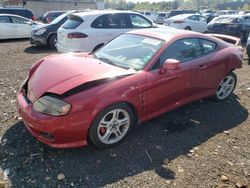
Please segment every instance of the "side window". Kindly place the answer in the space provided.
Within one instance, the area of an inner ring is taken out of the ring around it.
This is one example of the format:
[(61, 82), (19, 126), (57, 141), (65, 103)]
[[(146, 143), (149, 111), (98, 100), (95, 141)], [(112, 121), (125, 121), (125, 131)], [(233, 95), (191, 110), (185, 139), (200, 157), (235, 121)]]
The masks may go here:
[(195, 15), (191, 16), (188, 18), (194, 21), (198, 21), (198, 17)]
[(130, 19), (132, 23), (133, 28), (148, 28), (152, 27), (151, 22), (145, 18), (139, 15), (135, 14), (130, 14)]
[(198, 16), (199, 20), (200, 21), (207, 22), (207, 18), (206, 18), (202, 16)]
[(0, 16), (0, 23), (11, 23), (11, 22), (8, 16)]
[(13, 23), (18, 24), (25, 24), (29, 21), (18, 17), (16, 17), (12, 16), (11, 18)]
[(165, 51), (160, 57), (160, 58), (153, 68), (153, 69), (161, 67), (165, 60), (170, 59), (174, 59), (178, 60), (182, 63), (195, 59), (200, 56), (201, 56), (201, 47), (198, 39), (194, 38), (184, 38), (186, 39), (181, 39), (176, 41), (169, 45)]
[(244, 17), (244, 21), (249, 24), (250, 24), (250, 17), (248, 16), (246, 17)]
[(130, 17), (126, 14), (106, 14), (108, 15), (103, 15), (99, 17), (95, 20), (93, 22), (91, 25), (91, 27), (96, 28), (115, 29), (128, 28), (132, 28), (132, 25)]
[(202, 39), (200, 39), (201, 44), (202, 48), (202, 54), (206, 54), (211, 52), (215, 50), (217, 46), (216, 43), (208, 40)]

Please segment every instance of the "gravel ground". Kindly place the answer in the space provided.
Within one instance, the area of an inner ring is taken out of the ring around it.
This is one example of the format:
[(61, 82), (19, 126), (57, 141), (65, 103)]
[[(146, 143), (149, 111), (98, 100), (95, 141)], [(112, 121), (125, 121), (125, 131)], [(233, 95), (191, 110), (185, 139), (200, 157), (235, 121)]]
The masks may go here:
[(0, 41), (0, 165), (0, 187), (15, 187), (20, 188), (39, 187), (43, 188), (50, 187), (173, 187), (181, 188), (210, 187), (250, 187), (250, 120), (249, 116), (250, 104), (250, 65), (246, 59), (242, 69), (236, 71), (238, 78), (238, 84), (234, 95), (227, 101), (218, 103), (211, 99), (200, 100), (163, 115), (138, 127), (125, 142), (115, 148), (102, 150), (97, 150), (92, 147), (69, 149), (53, 149), (37, 141), (26, 130), (16, 110), (16, 93), (21, 83), (27, 75), (29, 67), (40, 58), (55, 52), (42, 48), (32, 48), (27, 40)]

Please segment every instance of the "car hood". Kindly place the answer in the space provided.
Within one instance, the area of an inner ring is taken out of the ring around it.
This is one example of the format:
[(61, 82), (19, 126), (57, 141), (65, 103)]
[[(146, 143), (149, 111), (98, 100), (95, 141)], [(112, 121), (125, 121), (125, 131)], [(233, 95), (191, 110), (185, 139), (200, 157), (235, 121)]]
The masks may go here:
[(49, 24), (39, 23), (37, 25), (33, 25), (33, 29), (31, 30), (36, 31), (43, 28), (47, 28), (51, 26), (53, 24)]
[(56, 55), (47, 57), (39, 66), (31, 76), (28, 83), (28, 96), (31, 102), (35, 102), (39, 98), (46, 93), (52, 93), (56, 94), (61, 95), (70, 90), (80, 85), (90, 82), (109, 78), (113, 78), (118, 76), (122, 76), (129, 75), (135, 73), (135, 70), (131, 69), (128, 70), (111, 65), (90, 57), (82, 54), (74, 55), (66, 54), (68, 55)]

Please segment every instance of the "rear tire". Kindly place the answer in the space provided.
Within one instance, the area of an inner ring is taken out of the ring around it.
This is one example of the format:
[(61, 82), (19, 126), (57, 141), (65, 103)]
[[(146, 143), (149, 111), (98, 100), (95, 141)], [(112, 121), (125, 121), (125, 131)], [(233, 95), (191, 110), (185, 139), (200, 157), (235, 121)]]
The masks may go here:
[(58, 35), (54, 34), (53, 35), (49, 37), (48, 42), (49, 47), (52, 49), (56, 49), (57, 36)]
[(192, 30), (191, 27), (187, 26), (186, 28), (185, 26), (185, 30), (187, 30), (191, 31)]
[(235, 73), (231, 72), (227, 74), (222, 80), (219, 84), (216, 91), (215, 99), (218, 101), (223, 101), (229, 98), (230, 96), (233, 92), (237, 83), (237, 77)]
[(135, 117), (131, 108), (127, 105), (123, 103), (117, 103), (119, 104), (114, 104), (101, 111), (96, 117), (93, 122), (89, 130), (89, 135), (88, 135), (90, 140), (96, 147), (101, 148), (107, 148), (112, 147), (121, 143), (128, 135), (132, 129), (135, 123)]

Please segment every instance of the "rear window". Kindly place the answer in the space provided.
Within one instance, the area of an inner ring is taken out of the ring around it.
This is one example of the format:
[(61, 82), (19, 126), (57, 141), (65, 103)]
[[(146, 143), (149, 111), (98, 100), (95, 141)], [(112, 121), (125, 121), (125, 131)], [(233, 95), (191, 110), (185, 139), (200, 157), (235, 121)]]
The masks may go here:
[(162, 13), (158, 14), (158, 17), (165, 17), (167, 15), (165, 13)]
[(62, 27), (66, 29), (74, 29), (76, 28), (83, 23), (83, 21), (80, 17), (76, 16), (69, 16), (69, 20), (68, 20), (64, 23)]

